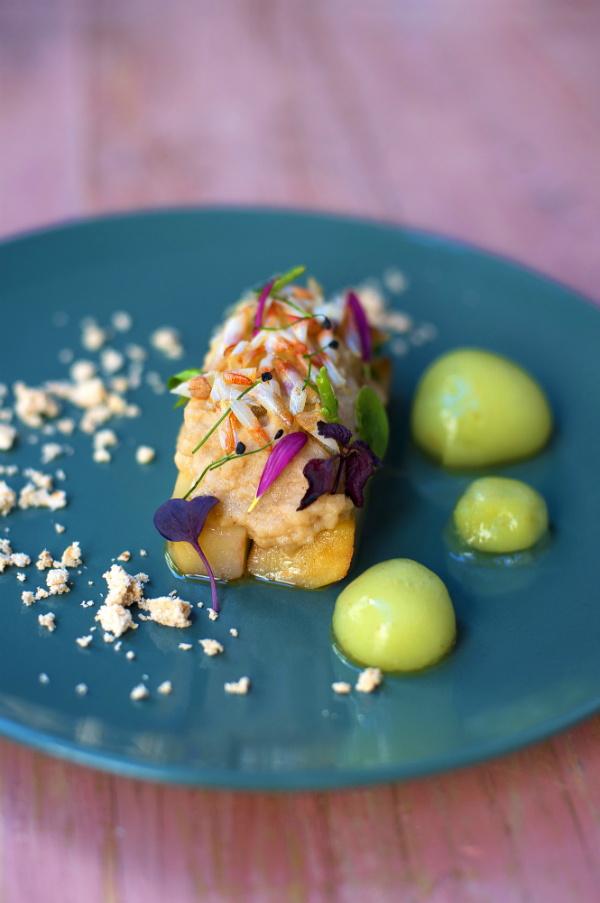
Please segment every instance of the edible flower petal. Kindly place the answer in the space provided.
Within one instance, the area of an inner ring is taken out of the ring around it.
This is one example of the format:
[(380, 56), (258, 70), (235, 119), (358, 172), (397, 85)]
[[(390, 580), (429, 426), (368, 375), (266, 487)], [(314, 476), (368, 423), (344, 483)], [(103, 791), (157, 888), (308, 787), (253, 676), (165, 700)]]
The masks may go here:
[(153, 519), (154, 525), (160, 534), (169, 541), (176, 542), (184, 541), (190, 543), (199, 555), (207, 571), (211, 583), (212, 605), (215, 612), (219, 610), (215, 578), (211, 568), (199, 544), (199, 538), (209, 511), (219, 502), (218, 498), (211, 496), (198, 496), (188, 501), (181, 499), (172, 498), (157, 509)]
[(347, 303), (355, 322), (360, 337), (362, 352), (362, 359), (364, 363), (370, 363), (372, 352), (372, 346), (371, 333), (366, 314), (358, 298), (354, 292), (350, 290), (347, 295)]
[(324, 459), (312, 459), (304, 466), (303, 473), (308, 482), (309, 486), (297, 510), (301, 511), (313, 504), (320, 496), (332, 491), (333, 486), (336, 473), (339, 467), (339, 454), (333, 457)]
[(254, 337), (259, 332), (262, 326), (262, 319), (266, 302), (277, 280), (272, 278), (264, 287), (259, 297), (258, 302), (253, 333)]
[(288, 464), (305, 445), (308, 437), (303, 431), (299, 431), (287, 434), (276, 444), (267, 461), (260, 479), (255, 499), (248, 510), (250, 513), (262, 495), (282, 472)]

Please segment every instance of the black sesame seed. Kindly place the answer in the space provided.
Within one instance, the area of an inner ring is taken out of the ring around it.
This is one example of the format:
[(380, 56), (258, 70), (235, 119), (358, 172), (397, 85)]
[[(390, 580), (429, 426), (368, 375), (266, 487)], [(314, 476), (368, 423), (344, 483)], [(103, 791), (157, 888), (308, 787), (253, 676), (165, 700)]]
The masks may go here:
[(274, 440), (276, 440), (280, 439), (283, 435), (283, 429), (279, 429), (281, 430), (278, 430), (274, 437)]
[(323, 326), (325, 330), (330, 330), (332, 327), (331, 321), (328, 317), (324, 317), (323, 322)]
[(242, 455), (246, 451), (246, 447), (244, 443), (240, 441), (241, 442), (238, 442), (236, 446), (235, 451), (237, 455)]
[(263, 382), (265, 382), (270, 381), (273, 377), (272, 378), (272, 373), (267, 371), (267, 372), (262, 373), (261, 378)]
[(338, 340), (334, 340), (330, 342), (328, 347), (336, 349), (339, 347), (339, 343)]

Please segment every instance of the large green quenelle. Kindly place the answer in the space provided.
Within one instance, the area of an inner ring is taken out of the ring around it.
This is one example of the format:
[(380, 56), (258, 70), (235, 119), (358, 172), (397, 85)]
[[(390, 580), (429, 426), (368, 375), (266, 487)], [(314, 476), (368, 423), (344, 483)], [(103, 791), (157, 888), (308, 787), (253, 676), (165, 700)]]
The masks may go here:
[(525, 370), (506, 358), (479, 349), (458, 349), (440, 357), (427, 369), (418, 386), (412, 409), (412, 431), (415, 442), (434, 459), (450, 468), (468, 468), (489, 466), (530, 457), (542, 449), (548, 441), (552, 427), (552, 416), (549, 404), (541, 387)]

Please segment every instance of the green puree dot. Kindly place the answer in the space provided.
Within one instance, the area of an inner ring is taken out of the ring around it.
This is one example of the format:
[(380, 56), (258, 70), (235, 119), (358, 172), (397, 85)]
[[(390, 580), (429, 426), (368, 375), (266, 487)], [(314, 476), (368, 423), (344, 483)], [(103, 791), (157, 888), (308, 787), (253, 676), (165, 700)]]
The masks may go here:
[(536, 544), (548, 529), (548, 517), (546, 504), (542, 496), (527, 484), (513, 479), (498, 477), (486, 477), (473, 481), (459, 500), (454, 510), (454, 522), (459, 535), (473, 548), (486, 552), (503, 554), (527, 549)]
[(524, 370), (510, 360), (486, 351), (474, 349), (458, 349), (437, 359), (425, 372), (418, 386), (413, 405), (411, 422), (413, 439), (420, 447), (438, 462), (450, 468), (484, 467), (531, 456), (540, 451), (548, 441), (552, 427), (552, 415), (546, 396), (537, 382)]
[(337, 598), (333, 618), (333, 633), (338, 644), (349, 657), (364, 665), (378, 667), (387, 672), (405, 672), (419, 670), (432, 665), (444, 657), (454, 644), (456, 633), (455, 615), (450, 597), (444, 584), (434, 573), (416, 562), (406, 559), (393, 559), (371, 567), (348, 585)]

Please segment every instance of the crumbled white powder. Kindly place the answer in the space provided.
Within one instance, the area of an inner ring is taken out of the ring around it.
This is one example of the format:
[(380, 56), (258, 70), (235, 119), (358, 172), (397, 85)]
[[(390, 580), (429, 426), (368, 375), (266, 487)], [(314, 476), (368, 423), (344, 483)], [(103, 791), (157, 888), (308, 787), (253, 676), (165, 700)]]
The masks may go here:
[(70, 590), (68, 584), (68, 571), (63, 568), (51, 568), (46, 575), (46, 583), (51, 594), (59, 594), (68, 593)]
[(13, 412), (11, 408), (3, 409), (0, 408), (0, 422), (9, 423), (12, 421), (13, 416)]
[(77, 383), (71, 387), (69, 395), (69, 400), (78, 407), (89, 411), (103, 405), (107, 397), (107, 391), (101, 378), (99, 377), (93, 377)]
[(24, 553), (11, 553), (11, 564), (16, 566), (20, 568), (25, 567), (31, 564), (31, 560), (29, 556)]
[(123, 366), (125, 362), (124, 354), (112, 348), (106, 348), (101, 353), (100, 357), (102, 369), (108, 374), (113, 374), (119, 371)]
[(35, 598), (36, 602), (42, 599), (49, 598), (49, 593), (44, 589), (40, 587), (38, 587), (36, 591)]
[(104, 345), (107, 337), (105, 331), (100, 328), (95, 321), (91, 320), (84, 321), (81, 341), (84, 347), (90, 351), (97, 351)]
[(66, 480), (66, 476), (65, 472), (61, 469), (57, 469), (55, 473), (56, 478), (62, 481)]
[(142, 346), (134, 344), (128, 344), (125, 350), (127, 356), (131, 361), (141, 362), (145, 361), (148, 355), (146, 349)]
[[(112, 633), (106, 632), (103, 634), (103, 638), (104, 642), (109, 643), (114, 643), (115, 639), (115, 637)], [(92, 631), (96, 628), (91, 628)]]
[(118, 556), (117, 560), (119, 561), (128, 562), (131, 558), (131, 553), (128, 551), (124, 551)]
[(201, 639), (198, 641), (202, 647), (205, 654), (211, 657), (224, 652), (224, 648), (217, 640), (211, 639)]
[(16, 506), (17, 497), (15, 491), (11, 489), (5, 481), (1, 480), (0, 483), (0, 514), (5, 517), (9, 514), (12, 509)]
[(89, 360), (79, 360), (72, 364), (69, 372), (72, 380), (77, 383), (85, 382), (93, 378), (96, 374), (97, 369), (95, 363)]
[(169, 695), (172, 691), (172, 685), (170, 681), (166, 680), (158, 686), (158, 692), (164, 695)]
[(136, 658), (135, 653), (131, 650), (129, 650), (126, 654), (126, 658), (130, 660), (132, 660)]
[(18, 506), (24, 510), (33, 507), (47, 507), (54, 511), (66, 506), (67, 502), (66, 493), (62, 490), (52, 491), (52, 476), (29, 468), (22, 472), (30, 481), (20, 490)]
[(76, 643), (82, 648), (87, 648), (92, 641), (94, 636), (90, 635), (79, 637), (76, 639)]
[(0, 423), (0, 451), (6, 451), (10, 450), (17, 435), (17, 430), (11, 425), (4, 423)]
[(122, 647), (122, 642), (120, 639), (114, 646), (114, 651), (119, 652)]
[(346, 695), (351, 692), (351, 686), (349, 683), (342, 681), (337, 681), (332, 684), (333, 691), (337, 694)]
[(117, 445), (118, 441), (116, 434), (112, 429), (104, 429), (95, 433), (93, 440), (94, 449), (105, 448)]
[(63, 447), (57, 443), (47, 443), (43, 445), (41, 450), (42, 454), (41, 456), (42, 464), (47, 464), (60, 457), (63, 453)]
[(19, 468), (15, 465), (0, 465), (0, 473), (9, 476), (14, 476), (18, 474)]
[(356, 685), (357, 692), (369, 693), (376, 689), (382, 682), (382, 673), (380, 669), (369, 667), (360, 673)]
[(56, 422), (56, 427), (58, 431), (64, 435), (70, 436), (74, 431), (76, 425), (74, 420), (70, 418), (62, 418)]
[(25, 574), (21, 572), (20, 572), (15, 576), (17, 576), (17, 580), (20, 582), (25, 582), (26, 580), (27, 579)]
[(149, 696), (149, 692), (147, 688), (144, 684), (140, 684), (133, 688), (130, 694), (130, 698), (135, 701), (139, 701), (145, 699)]
[(89, 607), (93, 607), (94, 603), (93, 599), (88, 601), (82, 601), (81, 603), (81, 607), (87, 608)]
[(133, 322), (130, 314), (124, 311), (116, 311), (111, 318), (111, 322), (115, 330), (122, 332), (126, 332), (130, 330)]
[(141, 464), (147, 464), (153, 461), (155, 457), (155, 450), (151, 447), (143, 445), (137, 448), (136, 453), (136, 461)]
[(218, 613), (212, 608), (208, 610), (209, 619), (212, 621), (216, 621), (218, 618)]
[(74, 542), (63, 552), (61, 560), (61, 566), (64, 568), (77, 568), (82, 564), (81, 551), (79, 542)]
[(188, 651), (192, 650), (193, 646), (192, 644), (186, 643), (179, 643), (178, 648), (185, 651)]
[(94, 450), (93, 455), (93, 460), (98, 463), (109, 463), (112, 459), (110, 452), (105, 448), (101, 447)]
[(250, 688), (250, 681), (248, 677), (242, 677), (236, 682), (226, 682), (224, 685), (225, 692), (234, 695), (247, 695)]
[(51, 568), (53, 565), (53, 557), (48, 550), (43, 550), (40, 554), (36, 563), (36, 567), (40, 570)]
[(33, 428), (40, 428), (43, 424), (43, 417), (56, 417), (60, 411), (58, 405), (50, 393), (43, 389), (28, 387), (24, 382), (17, 382), (12, 386), (16, 398), (14, 409), (17, 416), (22, 422)]
[(178, 331), (171, 327), (162, 327), (154, 332), (150, 338), (151, 343), (154, 348), (162, 353), (169, 359), (177, 359), (183, 356), (184, 351)]
[(149, 619), (165, 626), (184, 628), (191, 625), (189, 618), (191, 608), (191, 604), (178, 598), (173, 598), (167, 596), (154, 599), (140, 600), (138, 604), (141, 609), (149, 612)]
[(49, 677), (46, 673), (42, 672), (39, 676), (38, 678), (39, 682), (43, 684), (47, 684), (51, 681)]
[(135, 603), (140, 603), (143, 597), (143, 584), (148, 582), (149, 577), (145, 574), (139, 574), (134, 577), (126, 573), (120, 565), (112, 565), (111, 569), (103, 574), (108, 586), (108, 593), (105, 600), (105, 605), (113, 605), (117, 604), (125, 606), (129, 606)]
[(147, 557), (147, 552), (145, 550), (141, 549), (140, 551), (140, 555), (143, 557)]
[(230, 628), (230, 634), (234, 637), (238, 637), (238, 630), (235, 628)]
[(81, 683), (75, 686), (75, 692), (79, 695), (86, 695), (88, 692), (88, 688), (86, 684), (85, 683)]
[(94, 620), (99, 621), (104, 631), (112, 633), (115, 637), (119, 637), (129, 629), (138, 627), (133, 621), (130, 610), (119, 604), (103, 605), (100, 607)]
[(122, 376), (120, 376), (112, 379), (110, 384), (115, 393), (123, 394), (127, 392), (129, 388), (129, 382), (127, 378)]
[(65, 527), (62, 525), (57, 523), (53, 526), (55, 527), (55, 531), (59, 534), (61, 534), (65, 532)]
[(141, 416), (141, 409), (138, 405), (134, 404), (127, 404), (125, 411), (125, 416), (128, 418), (135, 418)]
[(27, 606), (33, 605), (35, 601), (34, 593), (25, 591), (21, 596), (22, 602)]
[(54, 613), (50, 612), (43, 615), (38, 615), (38, 621), (41, 626), (46, 628), (52, 633), (56, 628), (55, 617)]
[(97, 429), (110, 419), (112, 415), (110, 410), (107, 405), (101, 404), (86, 411), (79, 424), (80, 429), (84, 432), (89, 435), (93, 434)]

